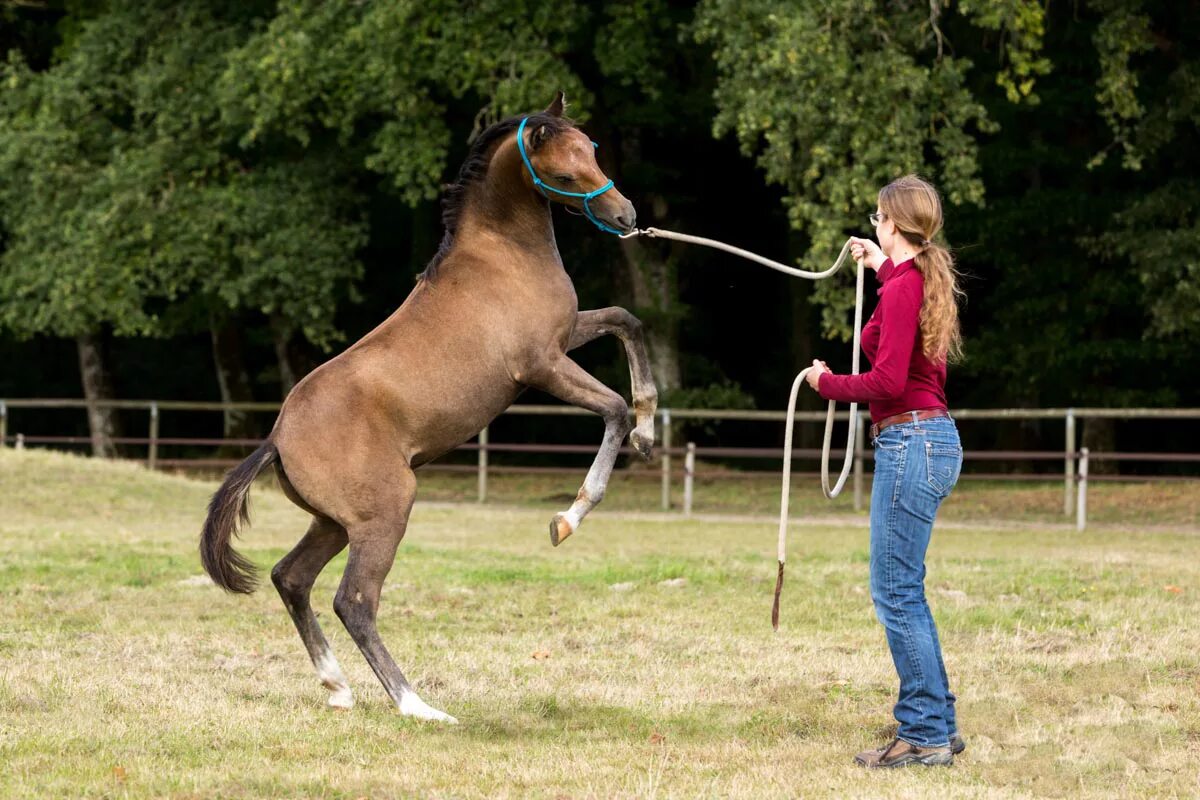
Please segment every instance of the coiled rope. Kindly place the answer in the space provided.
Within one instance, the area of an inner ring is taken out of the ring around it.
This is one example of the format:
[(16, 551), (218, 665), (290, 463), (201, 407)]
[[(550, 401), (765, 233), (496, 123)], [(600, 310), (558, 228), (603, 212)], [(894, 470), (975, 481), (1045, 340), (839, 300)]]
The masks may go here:
[[(771, 616), (773, 629), (778, 630), (781, 593), (785, 568), (794, 418), (799, 389), (812, 367), (806, 367), (797, 375), (791, 387), (786, 419), (778, 546), (778, 569)], [(718, 249), (757, 263), (788, 275), (811, 280), (823, 279), (834, 275), (843, 265), (849, 254), (852, 241), (847, 240), (833, 265), (828, 269), (817, 272), (794, 268), (748, 251), (711, 239), (653, 228), (635, 230), (619, 237), (623, 239), (635, 237), (662, 238)], [(852, 466), (855, 435), (858, 420), (857, 403), (850, 404), (849, 423), (844, 463), (836, 483), (830, 486), (829, 458), (830, 454), (836, 403), (831, 399), (828, 405), (821, 461), (822, 491), (830, 500), (840, 495)], [(859, 260), (857, 272), (853, 337), (852, 374), (859, 374), (860, 360), (860, 345), (863, 299), (864, 270)]]

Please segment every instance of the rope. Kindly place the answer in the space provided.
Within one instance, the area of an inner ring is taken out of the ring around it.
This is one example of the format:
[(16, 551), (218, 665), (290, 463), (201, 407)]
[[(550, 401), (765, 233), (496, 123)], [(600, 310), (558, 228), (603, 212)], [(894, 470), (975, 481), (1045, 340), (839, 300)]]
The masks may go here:
[[(786, 419), (778, 544), (778, 570), (772, 610), (772, 627), (778, 631), (780, 603), (786, 557), (786, 547), (795, 407), (799, 391), (812, 367), (806, 367), (795, 377), (790, 392)], [(788, 275), (811, 280), (818, 280), (832, 276), (842, 267), (850, 251), (851, 241), (847, 240), (833, 265), (826, 270), (817, 272), (794, 268), (748, 251), (715, 240), (653, 228), (635, 230), (619, 237), (623, 239), (641, 236), (649, 238), (663, 238), (718, 249), (757, 263)], [(836, 403), (830, 399), (828, 406), (821, 461), (822, 491), (831, 500), (840, 494), (852, 467), (855, 435), (858, 421), (857, 403), (851, 403), (846, 449), (843, 466), (835, 485), (830, 486), (829, 462)], [(853, 337), (852, 374), (859, 374), (864, 275), (862, 264), (858, 261)]]

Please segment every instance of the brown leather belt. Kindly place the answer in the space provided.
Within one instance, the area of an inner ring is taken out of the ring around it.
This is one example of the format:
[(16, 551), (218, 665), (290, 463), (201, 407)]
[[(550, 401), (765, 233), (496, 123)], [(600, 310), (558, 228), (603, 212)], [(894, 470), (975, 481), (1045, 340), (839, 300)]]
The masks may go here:
[(877, 438), (883, 430), (893, 425), (908, 422), (917, 422), (930, 419), (950, 416), (946, 409), (925, 409), (921, 410), (910, 411), (887, 417), (871, 426), (870, 435), (872, 439)]

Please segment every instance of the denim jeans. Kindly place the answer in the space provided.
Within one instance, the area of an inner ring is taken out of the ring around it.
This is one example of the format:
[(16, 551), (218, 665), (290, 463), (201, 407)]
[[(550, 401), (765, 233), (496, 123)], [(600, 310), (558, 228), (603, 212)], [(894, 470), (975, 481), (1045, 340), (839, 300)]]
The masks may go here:
[(955, 422), (949, 416), (888, 426), (874, 441), (875, 465), (870, 511), (870, 586), (877, 617), (885, 628), (888, 645), (901, 683), (894, 714), (899, 726), (898, 737), (921, 747), (945, 746), (956, 731), (955, 696), (950, 692), (937, 631), (924, 594), (925, 557), (936, 512), (957, 482), (962, 464), (962, 450)]

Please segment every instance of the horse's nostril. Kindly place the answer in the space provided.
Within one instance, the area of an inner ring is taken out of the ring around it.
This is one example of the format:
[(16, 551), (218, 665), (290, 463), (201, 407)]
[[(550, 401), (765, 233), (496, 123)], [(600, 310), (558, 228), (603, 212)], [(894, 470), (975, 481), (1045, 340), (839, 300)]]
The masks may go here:
[(616, 220), (620, 226), (630, 231), (634, 226), (636, 218), (634, 214), (621, 214), (616, 217)]

